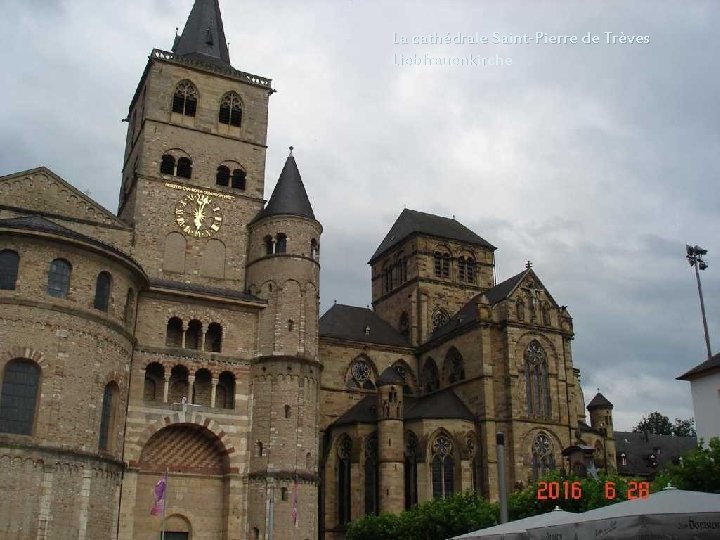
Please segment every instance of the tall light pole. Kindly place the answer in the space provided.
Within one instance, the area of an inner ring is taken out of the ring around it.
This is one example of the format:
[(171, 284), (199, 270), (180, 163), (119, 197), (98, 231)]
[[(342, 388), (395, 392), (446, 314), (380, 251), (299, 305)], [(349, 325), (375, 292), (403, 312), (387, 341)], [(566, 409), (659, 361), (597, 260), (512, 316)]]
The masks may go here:
[(687, 258), (689, 262), (690, 266), (694, 267), (696, 276), (701, 308), (705, 339), (707, 348), (708, 360), (712, 356), (707, 323), (704, 302), (699, 274), (699, 270), (707, 270), (708, 264), (704, 261), (703, 256), (707, 254), (708, 251), (696, 245), (694, 246), (686, 245)]

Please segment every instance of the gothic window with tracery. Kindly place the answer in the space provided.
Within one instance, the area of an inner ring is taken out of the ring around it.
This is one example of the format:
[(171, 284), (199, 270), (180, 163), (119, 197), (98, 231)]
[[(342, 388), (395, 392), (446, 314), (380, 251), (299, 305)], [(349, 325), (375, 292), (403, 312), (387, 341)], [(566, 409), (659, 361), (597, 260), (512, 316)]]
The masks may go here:
[(544, 325), (549, 326), (551, 325), (551, 316), (550, 309), (549, 305), (545, 302), (543, 302), (541, 306), (542, 317)]
[(365, 515), (378, 514), (379, 487), (378, 464), (378, 444), (377, 433), (375, 432), (367, 439), (365, 447), (364, 488), (365, 486)]
[(433, 499), (443, 498), (450, 495), (454, 492), (454, 470), (453, 445), (449, 436), (445, 434), (441, 434), (436, 437), (432, 444), (432, 473), (433, 495)]
[(375, 386), (372, 380), (373, 371), (372, 368), (367, 360), (363, 358), (357, 358), (352, 363), (350, 367), (349, 378), (347, 385), (351, 388), (360, 388), (370, 390), (374, 390)]
[(439, 375), (436, 363), (432, 358), (428, 358), (423, 366), (422, 379), (423, 387), (426, 393), (430, 393), (439, 389)]
[(548, 370), (547, 360), (545, 351), (537, 340), (532, 340), (524, 353), (525, 365), (526, 393), (526, 403), (528, 415), (541, 418), (549, 418), (551, 413), (551, 408), (549, 391)]
[(522, 299), (518, 298), (516, 302), (516, 316), (519, 321), (524, 321), (525, 319), (525, 305)]
[(228, 92), (222, 97), (219, 113), (219, 123), (240, 127), (242, 120), (242, 106), (240, 98), (238, 94), (234, 92)]
[(549, 436), (545, 432), (540, 432), (535, 438), (532, 444), (532, 460), (533, 478), (535, 481), (555, 469), (555, 465), (553, 451), (553, 445)]
[(436, 308), (432, 315), (432, 328), (433, 332), (438, 328), (446, 324), (449, 320), (449, 314), (442, 308)]
[(337, 489), (338, 517), (338, 524), (343, 525), (349, 522), (351, 518), (351, 476), (350, 472), (351, 466), (350, 458), (351, 458), (352, 443), (350, 439), (347, 435), (343, 435), (338, 444)]
[(408, 509), (418, 504), (417, 481), (418, 443), (417, 436), (412, 432), (407, 432), (406, 438), (405, 457), (405, 467), (404, 471), (405, 475), (405, 509)]
[(197, 103), (197, 90), (193, 83), (188, 80), (182, 80), (177, 85), (173, 97), (173, 112), (187, 116), (194, 117), (196, 113)]
[(445, 368), (448, 385), (465, 379), (465, 375), (462, 355), (459, 352), (456, 348), (451, 347), (446, 356), (445, 361)]

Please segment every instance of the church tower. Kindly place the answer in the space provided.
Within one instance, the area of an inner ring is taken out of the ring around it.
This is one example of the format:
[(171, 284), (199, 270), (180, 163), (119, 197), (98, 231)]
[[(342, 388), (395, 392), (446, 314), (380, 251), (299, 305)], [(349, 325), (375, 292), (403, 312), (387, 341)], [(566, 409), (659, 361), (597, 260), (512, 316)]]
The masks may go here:
[(296, 538), (317, 538), (318, 480), (318, 390), (321, 367), (318, 358), (319, 281), (319, 243), (322, 227), (315, 217), (291, 149), (273, 193), (266, 206), (251, 223), (247, 275), (249, 293), (267, 301), (267, 307), (260, 315), (257, 345), (259, 355), (252, 364), (252, 448), (248, 500), (248, 517), (251, 530), (262, 538), (289, 540)]
[(131, 102), (127, 118), (128, 126), (118, 213), (121, 219), (134, 228), (133, 254), (144, 267), (151, 279), (206, 284), (244, 290), (247, 246), (247, 225), (262, 208), (267, 136), (268, 100), (273, 91), (269, 79), (240, 71), (231, 66), (218, 0), (196, 0), (181, 36), (176, 36), (172, 51), (153, 50)]

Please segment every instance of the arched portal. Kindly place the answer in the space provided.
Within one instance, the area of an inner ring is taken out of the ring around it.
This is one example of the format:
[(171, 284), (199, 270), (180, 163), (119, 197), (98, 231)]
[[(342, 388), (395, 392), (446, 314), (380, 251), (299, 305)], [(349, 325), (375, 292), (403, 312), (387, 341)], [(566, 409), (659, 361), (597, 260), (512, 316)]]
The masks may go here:
[(160, 529), (160, 519), (151, 515), (149, 510), (153, 507), (155, 486), (167, 471), (165, 516), (172, 532), (187, 534), (193, 540), (224, 538), (228, 517), (228, 475), (230, 471), (228, 451), (220, 438), (201, 424), (179, 423), (167, 426), (154, 433), (143, 446), (137, 465), (137, 484), (135, 492), (134, 531), (153, 537)]

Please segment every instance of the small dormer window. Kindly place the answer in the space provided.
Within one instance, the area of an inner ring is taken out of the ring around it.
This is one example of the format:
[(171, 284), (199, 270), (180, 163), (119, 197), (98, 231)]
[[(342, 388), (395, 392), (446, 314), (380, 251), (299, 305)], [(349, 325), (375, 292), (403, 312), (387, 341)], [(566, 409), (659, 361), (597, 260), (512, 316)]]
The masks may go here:
[(365, 335), (370, 335), (370, 326), (368, 325), (366, 325), (364, 331)]

